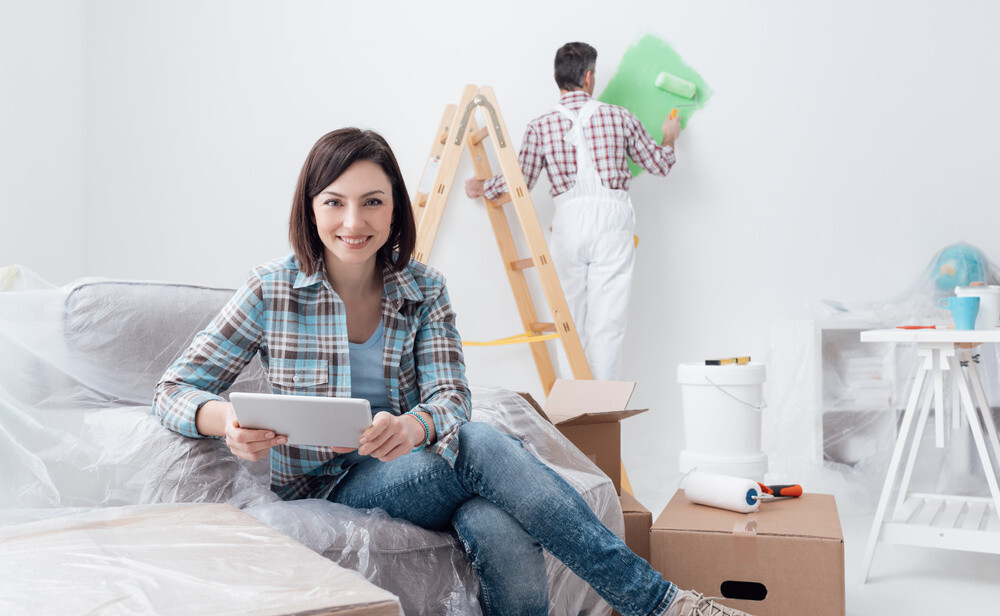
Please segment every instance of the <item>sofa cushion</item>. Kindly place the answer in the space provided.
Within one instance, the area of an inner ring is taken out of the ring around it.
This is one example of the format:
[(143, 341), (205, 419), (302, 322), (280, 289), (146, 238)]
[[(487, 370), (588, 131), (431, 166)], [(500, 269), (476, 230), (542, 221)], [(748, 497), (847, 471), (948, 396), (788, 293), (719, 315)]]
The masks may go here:
[[(66, 342), (72, 356), (78, 360), (78, 378), (108, 399), (125, 404), (151, 404), (154, 387), (169, 365), (189, 346), (195, 335), (209, 323), (233, 294), (233, 290), (181, 284), (95, 279), (83, 279), (71, 287), (65, 301), (64, 326)], [(233, 386), (232, 391), (267, 391), (266, 380), (256, 357)]]

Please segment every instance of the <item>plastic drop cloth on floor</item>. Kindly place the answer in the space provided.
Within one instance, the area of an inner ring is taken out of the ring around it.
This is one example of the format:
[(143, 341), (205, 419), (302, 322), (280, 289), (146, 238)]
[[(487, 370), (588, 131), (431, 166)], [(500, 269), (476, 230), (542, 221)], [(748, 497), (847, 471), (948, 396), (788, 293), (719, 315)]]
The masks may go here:
[[(0, 509), (0, 525), (17, 525), (56, 517), (84, 515), (96, 508), (166, 503), (227, 503), (235, 506), (282, 533), (398, 596), (407, 616), (480, 614), (476, 576), (460, 544), (452, 534), (428, 531), (375, 510), (357, 510), (322, 500), (280, 501), (269, 489), (266, 463), (246, 463), (233, 457), (220, 439), (189, 439), (165, 429), (150, 411), (153, 387), (165, 370), (232, 294), (232, 290), (166, 283), (84, 279), (56, 288), (28, 271), (4, 268), (8, 289), (0, 292)], [(611, 481), (517, 394), (505, 389), (473, 387), (473, 420), (486, 422), (523, 440), (525, 447), (569, 481), (606, 525), (621, 537), (624, 529), (620, 505)], [(590, 587), (547, 553), (551, 614), (608, 614), (611, 610)], [(258, 360), (253, 361), (230, 391), (266, 391), (266, 380)]]
[[(919, 277), (901, 293), (878, 301), (846, 303), (828, 300), (809, 303), (798, 314), (776, 322), (772, 329), (766, 389), (768, 406), (763, 415), (764, 448), (771, 462), (768, 480), (780, 483), (801, 483), (808, 489), (836, 494), (842, 511), (861, 514), (873, 512), (882, 489), (901, 420), (909, 397), (917, 367), (915, 344), (860, 342), (860, 331), (872, 329), (889, 329), (902, 325), (952, 325), (951, 314), (938, 306), (938, 299), (955, 295), (955, 287), (979, 281), (992, 285), (1000, 283), (1000, 272), (977, 247), (961, 243), (947, 246), (934, 255)], [(919, 452), (910, 491), (985, 496), (989, 494), (982, 467), (967, 422), (953, 430), (951, 422), (951, 387), (946, 376), (944, 393), (945, 415), (945, 448), (936, 448), (933, 415), (921, 437)], [(1000, 395), (1000, 344), (983, 344), (976, 348), (977, 367), (996, 421)]]

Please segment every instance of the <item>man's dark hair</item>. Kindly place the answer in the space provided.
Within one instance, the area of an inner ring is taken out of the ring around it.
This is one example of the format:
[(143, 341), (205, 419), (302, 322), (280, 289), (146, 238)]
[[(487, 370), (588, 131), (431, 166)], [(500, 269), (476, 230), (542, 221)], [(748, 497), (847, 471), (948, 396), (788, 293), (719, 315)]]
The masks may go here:
[(597, 53), (596, 49), (588, 44), (580, 42), (570, 42), (559, 48), (555, 56), (555, 80), (561, 90), (572, 90), (583, 87), (583, 78), (588, 70), (594, 70), (596, 65)]

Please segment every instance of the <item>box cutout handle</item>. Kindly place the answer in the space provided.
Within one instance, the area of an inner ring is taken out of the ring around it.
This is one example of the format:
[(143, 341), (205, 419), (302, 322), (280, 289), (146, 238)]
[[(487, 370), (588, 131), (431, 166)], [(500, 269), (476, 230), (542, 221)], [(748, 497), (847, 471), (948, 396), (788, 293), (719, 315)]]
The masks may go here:
[(721, 593), (724, 598), (744, 600), (759, 601), (764, 600), (767, 595), (767, 588), (763, 584), (755, 582), (737, 581), (724, 581), (721, 585)]

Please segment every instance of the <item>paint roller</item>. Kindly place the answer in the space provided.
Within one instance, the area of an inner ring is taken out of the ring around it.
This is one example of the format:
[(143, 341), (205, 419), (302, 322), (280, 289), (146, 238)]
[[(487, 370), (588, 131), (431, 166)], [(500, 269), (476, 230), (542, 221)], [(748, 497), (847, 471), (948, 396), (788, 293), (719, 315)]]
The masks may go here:
[(796, 485), (767, 486), (749, 479), (698, 471), (694, 471), (686, 477), (683, 487), (687, 498), (695, 503), (742, 513), (758, 512), (761, 501), (781, 497), (793, 497), (802, 495), (802, 488)]
[[(697, 93), (697, 88), (694, 84), (675, 75), (667, 72), (660, 72), (654, 82), (655, 86), (665, 91), (690, 100), (694, 99)], [(678, 110), (676, 107), (670, 111), (670, 118), (673, 119), (678, 116)], [(692, 105), (682, 105), (685, 106), (694, 106)]]

